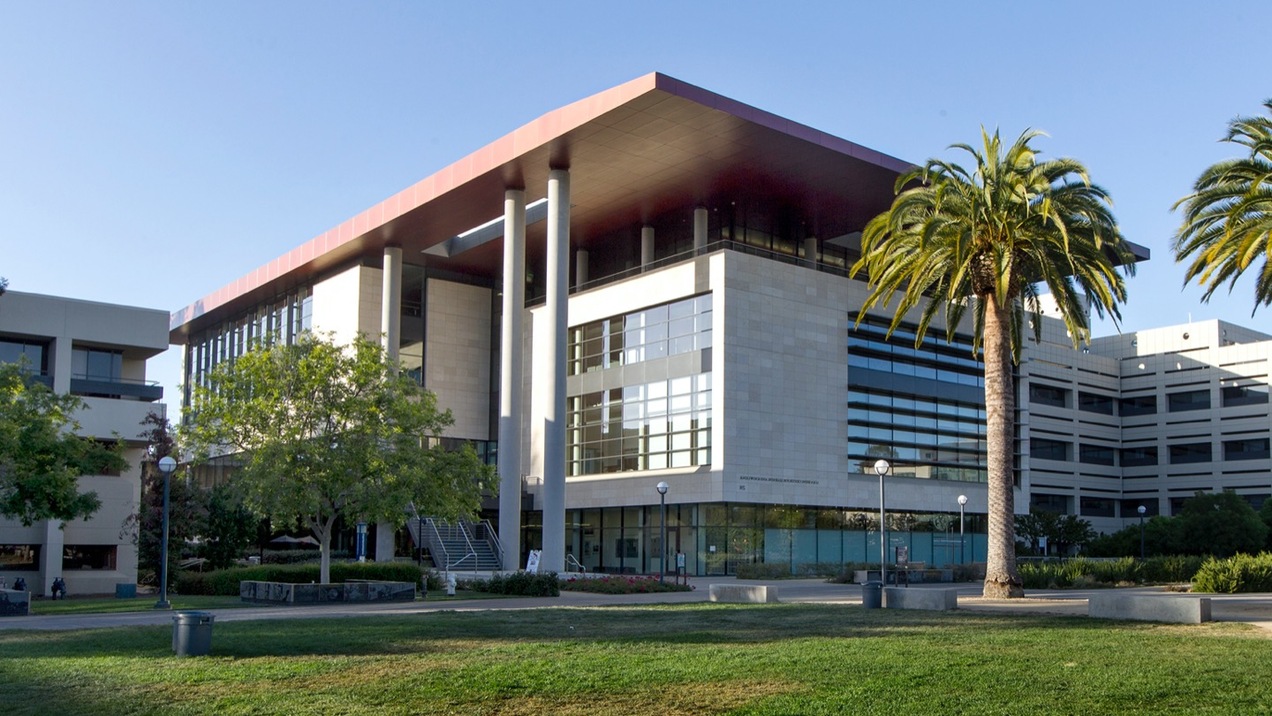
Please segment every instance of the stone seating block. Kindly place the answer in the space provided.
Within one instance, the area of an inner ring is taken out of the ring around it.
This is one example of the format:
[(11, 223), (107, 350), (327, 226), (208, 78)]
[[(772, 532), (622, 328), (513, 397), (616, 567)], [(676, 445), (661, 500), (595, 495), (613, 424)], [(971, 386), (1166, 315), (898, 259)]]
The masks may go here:
[(7, 616), (25, 616), (30, 614), (30, 592), (5, 589), (0, 589), (0, 617)]
[(779, 601), (777, 587), (764, 585), (726, 584), (710, 584), (709, 589), (709, 601), (713, 602), (734, 603), (775, 603)]
[(1152, 621), (1171, 623), (1197, 624), (1211, 621), (1211, 599), (1207, 597), (1108, 593), (1092, 595), (1088, 601), (1088, 617), (1109, 619)]
[(957, 589), (930, 589), (924, 588), (912, 589), (904, 587), (888, 587), (883, 589), (883, 607), (891, 609), (933, 610), (940, 611), (957, 609)]

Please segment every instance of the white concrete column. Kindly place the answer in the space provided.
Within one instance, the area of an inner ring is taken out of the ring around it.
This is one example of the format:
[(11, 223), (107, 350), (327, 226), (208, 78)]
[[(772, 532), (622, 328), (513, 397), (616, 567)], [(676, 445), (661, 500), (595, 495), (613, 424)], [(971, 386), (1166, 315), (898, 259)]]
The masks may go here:
[(398, 247), (385, 247), (383, 257), (383, 270), (381, 316), (381, 329), (383, 345), (387, 356), (394, 361), (398, 360), (401, 340), (402, 248)]
[[(57, 336), (53, 342), (53, 363), (52, 370), (53, 384), (52, 388), (55, 393), (69, 393), (71, 389), (72, 365), (72, 354), (73, 350), (72, 339), (68, 336)], [(58, 556), (59, 560), (61, 554), (59, 549)]]
[(696, 207), (694, 210), (693, 223), (693, 244), (695, 252), (699, 251), (705, 247), (707, 243), (708, 225), (708, 210), (704, 207)]
[(648, 267), (655, 259), (655, 229), (651, 226), (644, 226), (641, 228), (640, 261), (642, 267)]
[(505, 570), (517, 570), (520, 566), (521, 542), (521, 509), (522, 481), (521, 436), (523, 373), (522, 360), (522, 321), (525, 303), (525, 192), (521, 190), (506, 190), (504, 204), (504, 237), (500, 358), (500, 409), (498, 427), (497, 469), (499, 477), (499, 536)]
[[(381, 320), (381, 338), (386, 356), (395, 367), (400, 355), (402, 275), (402, 249), (398, 247), (386, 246), (383, 253)], [(381, 521), (376, 524), (374, 551), (374, 558), (380, 562), (391, 561), (394, 557), (394, 539), (397, 529), (396, 522)], [(406, 506), (402, 505), (404, 514)]]
[(587, 250), (580, 249), (575, 252), (575, 276), (576, 274), (575, 284), (576, 288), (583, 286), (589, 279), (589, 254)]
[(541, 338), (547, 342), (544, 391), (545, 401), (544, 424), (543, 525), (541, 570), (564, 572), (565, 454), (566, 363), (570, 197), (569, 170), (555, 169), (549, 173), (548, 196), (546, 280), (547, 284), (546, 307), (547, 334)]
[(63, 566), (62, 562), (65, 534), (60, 520), (47, 520), (44, 524), (44, 539), (39, 560), (41, 573), (40, 578), (41, 584), (32, 584), (28, 586), (32, 593), (36, 593), (38, 588), (40, 594), (45, 597), (51, 596), (52, 583), (55, 579), (63, 576)]
[(804, 256), (806, 264), (812, 267), (816, 267), (818, 260), (818, 240), (814, 237), (809, 237), (804, 240)]

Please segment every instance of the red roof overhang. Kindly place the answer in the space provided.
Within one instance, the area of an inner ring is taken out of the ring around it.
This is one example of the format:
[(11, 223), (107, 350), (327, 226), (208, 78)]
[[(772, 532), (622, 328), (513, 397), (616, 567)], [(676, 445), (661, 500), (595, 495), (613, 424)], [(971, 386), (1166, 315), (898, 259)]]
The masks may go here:
[[(568, 168), (571, 173), (571, 243), (585, 249), (592, 239), (651, 219), (670, 210), (695, 205), (707, 206), (754, 197), (788, 206), (806, 219), (812, 234), (826, 239), (856, 230), (891, 203), (896, 175), (910, 167), (903, 161), (654, 72), (546, 114), (179, 311), (171, 316), (171, 340), (183, 344), (191, 332), (231, 317), (308, 280), (362, 258), (377, 260), (387, 245), (401, 246), (408, 264), (424, 250), (501, 215), (505, 189), (525, 188), (528, 203), (545, 196), (549, 169)], [(499, 239), (447, 259), (428, 259), (456, 271), (498, 276), (503, 244)], [(532, 247), (543, 240), (543, 225), (528, 229), (527, 240)]]

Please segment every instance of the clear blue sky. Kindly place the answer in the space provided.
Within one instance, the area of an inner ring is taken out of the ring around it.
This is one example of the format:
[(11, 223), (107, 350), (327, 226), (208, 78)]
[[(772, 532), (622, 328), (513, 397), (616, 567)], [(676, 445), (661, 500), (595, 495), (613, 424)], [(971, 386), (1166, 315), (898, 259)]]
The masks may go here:
[[(1023, 2), (788, 3), (766, 2), (519, 3), (485, 2), (47, 2), (0, 0), (0, 271), (16, 290), (174, 310), (195, 300), (547, 111), (649, 72), (661, 72), (906, 160), (946, 156), (949, 143), (976, 141), (981, 124), (1013, 138), (1026, 128), (1044, 129), (1043, 152), (1078, 158), (1111, 194), (1126, 237), (1153, 250), (1132, 281), (1122, 326), (1131, 330), (1215, 317), (1266, 328), (1268, 311), (1254, 315), (1251, 279), (1203, 304), (1168, 251), (1179, 218), (1170, 210), (1203, 168), (1238, 149), (1218, 142), (1232, 116), (1258, 114), (1272, 89), (1267, 63), (1268, 7), (1251, 2)], [(175, 402), (180, 357), (171, 351), (151, 368)]]

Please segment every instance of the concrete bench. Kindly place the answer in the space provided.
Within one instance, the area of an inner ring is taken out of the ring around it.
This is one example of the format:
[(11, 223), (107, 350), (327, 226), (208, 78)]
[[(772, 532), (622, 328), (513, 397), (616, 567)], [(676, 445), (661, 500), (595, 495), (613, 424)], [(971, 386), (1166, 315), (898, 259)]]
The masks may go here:
[(0, 589), (0, 616), (25, 616), (30, 614), (30, 592), (24, 591), (4, 589)]
[(1088, 600), (1088, 616), (1095, 618), (1150, 621), (1173, 623), (1198, 624), (1211, 621), (1211, 601), (1209, 597), (1204, 597), (1110, 593), (1093, 595)]
[(886, 587), (883, 591), (883, 607), (893, 609), (930, 610), (942, 611), (957, 609), (957, 589), (929, 589), (925, 588), (913, 589), (901, 587)]
[(778, 590), (776, 586), (758, 585), (728, 584), (710, 584), (709, 589), (709, 601), (714, 602), (739, 603), (778, 603)]

